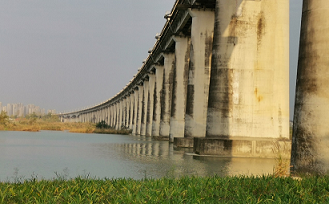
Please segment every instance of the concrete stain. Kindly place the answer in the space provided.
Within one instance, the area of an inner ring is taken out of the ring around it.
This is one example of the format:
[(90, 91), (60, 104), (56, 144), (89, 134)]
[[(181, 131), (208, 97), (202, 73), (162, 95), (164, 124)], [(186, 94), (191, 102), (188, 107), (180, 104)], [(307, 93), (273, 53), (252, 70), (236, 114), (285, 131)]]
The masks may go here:
[(158, 100), (157, 96), (157, 93), (156, 88), (157, 90), (156, 86), (157, 88), (157, 83), (155, 80), (154, 88), (155, 86), (154, 90), (153, 99), (153, 117), (152, 115), (153, 121), (156, 121), (157, 109), (157, 101), (158, 103), (157, 98)]
[(257, 39), (258, 45), (261, 44), (263, 35), (265, 34), (266, 23), (264, 14), (262, 11), (259, 15), (257, 25)]
[[(176, 67), (176, 63), (175, 63), (174, 62), (172, 69), (171, 68), (170, 78), (172, 78), (172, 83), (170, 83), (172, 87), (172, 94), (171, 98), (172, 96), (171, 105), (171, 117), (174, 117), (176, 114), (176, 109), (177, 95), (176, 97), (177, 93), (177, 80)], [(176, 62), (176, 56), (175, 55), (175, 59), (174, 61)]]

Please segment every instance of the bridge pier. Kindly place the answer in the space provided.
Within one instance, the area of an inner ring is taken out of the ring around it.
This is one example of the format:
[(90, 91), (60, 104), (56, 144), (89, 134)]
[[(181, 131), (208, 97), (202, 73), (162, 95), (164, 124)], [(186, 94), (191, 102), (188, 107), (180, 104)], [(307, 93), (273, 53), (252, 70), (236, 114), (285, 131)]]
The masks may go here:
[(143, 91), (142, 108), (141, 125), (141, 132), (140, 134), (144, 136), (146, 135), (146, 125), (147, 111), (148, 101), (148, 97), (149, 81), (146, 79), (144, 79), (143, 86)]
[(161, 100), (163, 100), (162, 92), (163, 88), (163, 73), (164, 67), (162, 66), (155, 66), (156, 71), (155, 72), (155, 86), (154, 105), (154, 111), (152, 119), (153, 119), (152, 128), (152, 136), (155, 137), (159, 137), (160, 135), (160, 130), (161, 112), (161, 104), (162, 104)]
[(184, 37), (174, 36), (173, 38), (175, 42), (175, 64), (173, 72), (173, 77), (172, 98), (171, 109), (170, 128), (169, 141), (174, 143), (174, 138), (184, 138), (185, 116), (186, 104), (187, 88), (188, 72), (189, 68), (190, 46), (190, 40), (188, 37)]
[(163, 88), (162, 93), (160, 101), (161, 101), (161, 111), (160, 130), (159, 135), (162, 137), (168, 137), (169, 139), (170, 124), (171, 106), (172, 96), (173, 78), (175, 62), (175, 55), (172, 53), (165, 53), (167, 54), (163, 54), (164, 58), (163, 82)]
[(142, 120), (141, 122), (142, 117), (140, 116), (142, 116), (143, 100), (143, 85), (138, 85), (138, 98), (137, 113), (136, 130), (136, 135), (140, 135), (141, 134), (141, 130)]
[(323, 0), (312, 1), (308, 0), (303, 0), (303, 7), (301, 31), (299, 57), (297, 76), (295, 106), (292, 145), (291, 163), (292, 167), (291, 170), (293, 174), (304, 174), (321, 175), (329, 173), (329, 131), (328, 127), (329, 111), (329, 79), (328, 81), (329, 71), (328, 67), (329, 61), (328, 55), (329, 53), (328, 45), (329, 37), (328, 33), (329, 27), (327, 20), (329, 16), (329, 6), (327, 1)]
[(134, 93), (130, 92), (129, 95), (129, 99), (127, 105), (128, 108), (129, 106), (129, 110), (127, 114), (128, 114), (128, 120), (127, 125), (128, 123), (128, 128), (132, 130), (132, 118), (133, 120), (132, 115), (133, 110), (134, 98)]
[[(222, 0), (217, 0), (215, 25), (209, 96), (206, 138), (195, 138), (194, 144), (201, 144), (205, 146), (217, 141), (227, 141), (230, 145), (226, 147), (214, 145), (213, 151), (223, 155), (222, 148), (227, 151), (229, 155), (233, 155), (242, 148), (253, 157), (252, 146), (244, 146), (234, 145), (235, 141), (240, 138), (247, 143), (255, 138), (262, 141), (261, 144), (276, 151), (278, 142), (282, 141), (286, 144), (278, 149), (278, 154), (286, 155), (290, 151), (289, 130), (289, 80), (288, 76), (289, 70), (289, 1), (284, 0), (268, 1), (243, 1), (239, 4)], [(257, 146), (258, 151), (262, 151), (262, 147)], [(262, 156), (266, 157), (267, 151)]]
[(155, 85), (155, 77), (154, 73), (150, 73), (149, 76), (149, 81), (148, 96), (148, 100), (146, 114), (146, 136), (152, 136), (152, 131), (153, 119), (154, 103)]
[(214, 11), (207, 10), (189, 9), (188, 11), (192, 19), (191, 32), (190, 61), (188, 75), (187, 96), (186, 103), (185, 128), (184, 136), (176, 139), (174, 145), (178, 147), (193, 147), (193, 137), (204, 137), (206, 130), (206, 123), (208, 100), (209, 85), (211, 58), (214, 24)]
[(134, 103), (133, 114), (132, 129), (132, 134), (135, 135), (136, 135), (137, 123), (138, 102), (138, 90), (136, 87), (134, 90)]

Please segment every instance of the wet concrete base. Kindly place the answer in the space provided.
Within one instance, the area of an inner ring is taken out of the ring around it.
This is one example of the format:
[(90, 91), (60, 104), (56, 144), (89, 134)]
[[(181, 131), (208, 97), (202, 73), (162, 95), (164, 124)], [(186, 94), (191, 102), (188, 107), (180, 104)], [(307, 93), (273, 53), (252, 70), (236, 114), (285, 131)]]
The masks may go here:
[(174, 138), (174, 147), (181, 148), (193, 148), (194, 142), (194, 141), (193, 137), (187, 137), (183, 138)]
[(152, 136), (152, 139), (158, 141), (169, 141), (169, 136)]
[(289, 159), (291, 152), (291, 141), (287, 139), (260, 138), (194, 138), (194, 142), (193, 153), (200, 155), (209, 155), (223, 157), (243, 157), (266, 158), (277, 158), (281, 156), (281, 158)]

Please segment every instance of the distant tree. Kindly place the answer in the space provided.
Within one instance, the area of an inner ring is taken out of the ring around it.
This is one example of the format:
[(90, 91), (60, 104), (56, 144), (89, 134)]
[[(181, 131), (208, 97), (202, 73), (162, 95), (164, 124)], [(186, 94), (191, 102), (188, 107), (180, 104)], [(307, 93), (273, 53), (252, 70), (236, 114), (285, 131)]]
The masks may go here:
[(5, 111), (1, 111), (0, 118), (0, 124), (6, 126), (7, 125), (9, 121), (9, 117)]
[(110, 128), (109, 127), (103, 119), (102, 121), (96, 124), (96, 128), (106, 129)]

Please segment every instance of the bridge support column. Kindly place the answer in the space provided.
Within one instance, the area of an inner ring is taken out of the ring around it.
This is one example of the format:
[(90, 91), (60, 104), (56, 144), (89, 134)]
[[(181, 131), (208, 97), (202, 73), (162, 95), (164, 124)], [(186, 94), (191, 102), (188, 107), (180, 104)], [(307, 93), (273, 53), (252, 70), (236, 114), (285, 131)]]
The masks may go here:
[(134, 94), (134, 103), (133, 114), (132, 129), (133, 130), (132, 133), (134, 135), (136, 135), (137, 125), (137, 120), (138, 104), (138, 89), (135, 89)]
[(328, 59), (329, 51), (328, 47), (329, 35), (329, 25), (326, 19), (329, 19), (329, 6), (327, 0), (318, 0), (314, 1), (308, 0), (303, 0), (303, 10), (301, 31), (299, 57), (297, 77), (293, 132), (291, 162), (293, 174), (329, 174), (329, 131), (328, 127), (329, 111), (329, 82), (328, 78), (329, 74), (329, 57)]
[(109, 105), (106, 109), (107, 113), (107, 119), (106, 124), (110, 126), (110, 107)]
[(141, 122), (142, 116), (141, 118), (142, 114), (142, 110), (143, 106), (142, 104), (143, 100), (143, 87), (142, 85), (138, 85), (138, 99), (137, 112), (136, 130), (136, 135), (140, 135), (141, 134), (141, 130), (142, 120)]
[[(284, 157), (289, 157), (290, 148), (289, 133), (289, 55), (289, 1), (284, 0), (268, 1), (236, 1), (217, 0), (213, 48), (212, 52), (211, 75), (210, 81), (206, 138), (194, 138), (194, 144), (199, 146), (194, 147), (194, 151), (203, 154), (220, 154), (232, 156), (276, 157), (280, 154)], [(215, 148), (205, 151), (206, 146)], [(226, 143), (232, 145), (223, 147)]]
[(134, 97), (135, 95), (133, 91), (131, 94), (130, 92), (129, 103), (130, 101), (129, 107), (130, 105), (129, 112), (129, 129), (133, 129), (133, 120), (134, 104), (134, 99), (135, 101)]
[(149, 76), (149, 80), (148, 97), (147, 109), (146, 124), (146, 136), (152, 136), (152, 128), (153, 120), (154, 102), (155, 84), (155, 77), (154, 73), (150, 73)]
[(162, 97), (163, 81), (163, 73), (164, 67), (162, 66), (155, 66), (156, 69), (155, 74), (155, 86), (154, 105), (153, 121), (152, 126), (152, 136), (155, 137), (159, 137), (160, 128), (161, 112), (161, 101)]
[(175, 55), (172, 53), (168, 53), (164, 54), (164, 68), (163, 73), (164, 71), (163, 78), (163, 90), (162, 95), (163, 93), (162, 99), (160, 99), (161, 103), (161, 111), (160, 130), (159, 135), (162, 137), (169, 137), (170, 126), (171, 106), (172, 94), (173, 80), (175, 61)]
[(141, 135), (145, 136), (146, 134), (146, 122), (147, 114), (148, 98), (148, 93), (149, 85), (149, 81), (145, 79), (143, 83), (143, 95), (142, 108), (141, 125)]
[(118, 130), (119, 130), (119, 123), (120, 113), (119, 106), (119, 102), (118, 100), (115, 104), (115, 129)]
[(130, 116), (129, 117), (130, 111), (130, 94), (126, 96), (125, 109), (126, 109), (125, 116), (126, 114), (125, 119), (126, 117), (125, 126), (127, 128), (129, 128), (129, 124)]
[[(191, 37), (190, 65), (188, 82), (187, 95), (185, 131), (185, 137), (189, 138), (194, 137), (205, 137), (206, 129), (207, 112), (210, 74), (211, 58), (213, 38), (214, 22), (215, 17), (213, 11), (205, 11), (193, 9), (188, 9), (189, 12), (192, 18)], [(186, 144), (189, 146), (194, 146), (191, 139)], [(226, 6), (220, 9), (226, 8)]]
[(122, 129), (121, 127), (126, 127), (126, 122), (127, 118), (126, 120), (127, 112), (127, 108), (126, 103), (127, 99), (128, 98), (124, 97), (121, 102), (121, 106), (122, 112), (121, 110), (122, 114), (122, 122), (120, 129)]
[(172, 99), (171, 107), (170, 130), (170, 134), (169, 141), (174, 143), (174, 138), (184, 138), (185, 119), (186, 105), (187, 87), (189, 66), (190, 50), (190, 39), (186, 37), (182, 37), (174, 36), (175, 44), (175, 62), (173, 78)]

